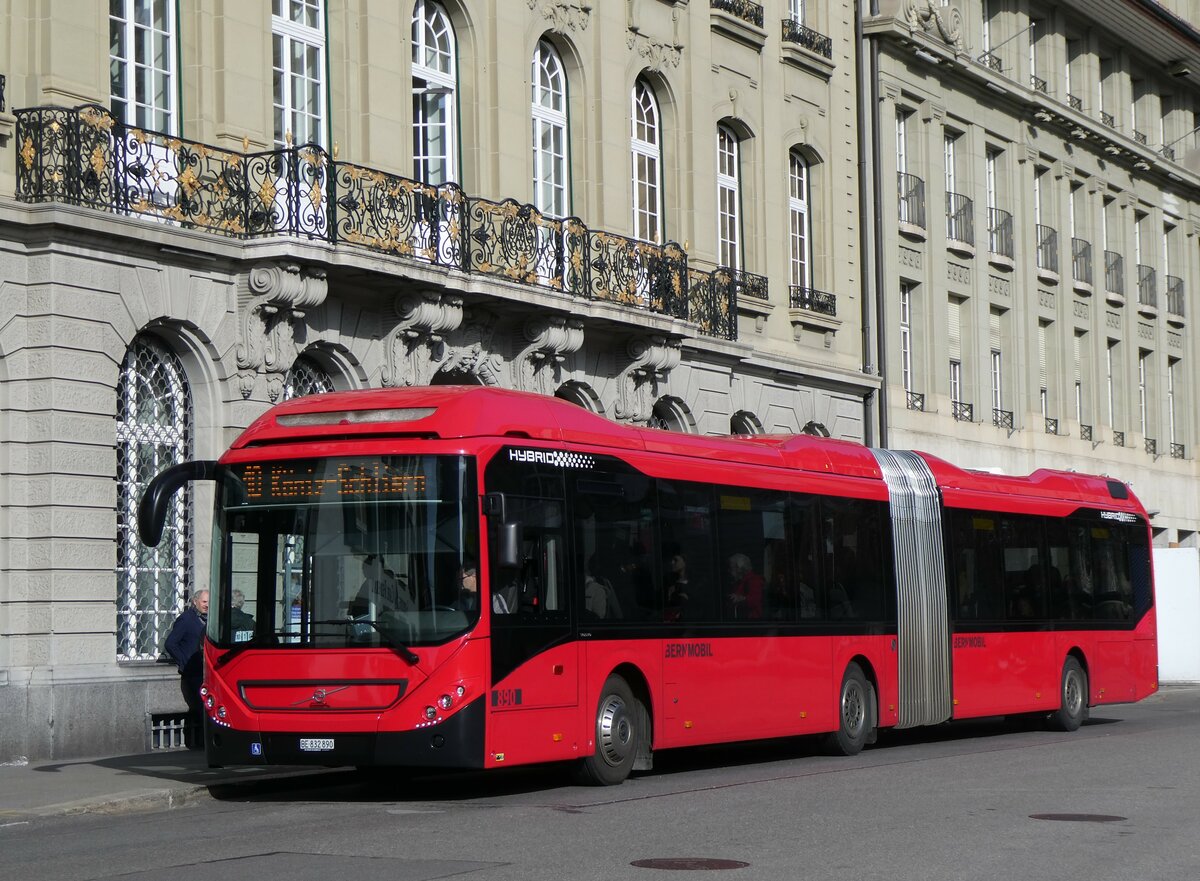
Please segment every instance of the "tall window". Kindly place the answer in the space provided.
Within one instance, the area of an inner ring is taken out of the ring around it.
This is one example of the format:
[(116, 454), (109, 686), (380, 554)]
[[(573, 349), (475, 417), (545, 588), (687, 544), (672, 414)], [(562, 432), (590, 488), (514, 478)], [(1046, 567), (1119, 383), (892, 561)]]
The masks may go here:
[(323, 0), (272, 0), (273, 105), (274, 109), (274, 140), (276, 148), (286, 146), (289, 134), (293, 144), (324, 143), (324, 92), (323, 81), (325, 38), (324, 31)]
[(1073, 335), (1073, 374), (1074, 380), (1075, 414), (1076, 419), (1080, 424), (1084, 424), (1084, 398), (1082, 385), (1083, 365), (1083, 348), (1084, 334), (1078, 332)]
[(109, 0), (110, 68), (110, 106), (113, 116), (126, 124), (169, 134), (177, 134), (175, 91), (176, 86), (175, 3), (171, 0)]
[(632, 91), (632, 133), (631, 137), (632, 177), (633, 233), (636, 238), (657, 243), (662, 239), (661, 153), (661, 132), (659, 112), (653, 92), (645, 82), (638, 80)]
[(739, 144), (737, 137), (728, 127), (721, 125), (718, 129), (717, 147), (718, 261), (720, 265), (736, 269), (741, 267), (740, 177)]
[(989, 316), (990, 358), (992, 394), (992, 404), (993, 410), (1004, 410), (1003, 381), (1003, 360), (1001, 344), (1001, 313), (992, 309)]
[(1167, 374), (1167, 405), (1168, 427), (1168, 442), (1173, 443), (1178, 443), (1175, 402), (1176, 380), (1177, 369), (1180, 362), (1179, 359), (1168, 359)]
[(1138, 384), (1139, 406), (1139, 430), (1143, 438), (1149, 434), (1149, 411), (1148, 388), (1151, 352), (1145, 350), (1139, 350), (1138, 359)]
[(431, 0), (416, 0), (412, 21), (412, 60), (414, 176), (425, 183), (439, 185), (456, 179), (457, 133), (457, 63), (454, 33), (449, 18), (441, 5)]
[(981, 0), (982, 38), (982, 47), (985, 52), (989, 52), (992, 48), (991, 29), (991, 5), (989, 0)]
[(1107, 417), (1109, 427), (1116, 427), (1115, 417), (1117, 412), (1116, 366), (1118, 341), (1109, 340), (1106, 349), (1106, 379)]
[(806, 24), (806, 0), (789, 0), (789, 15), (792, 21), (802, 25)]
[(898, 173), (907, 175), (907, 159), (908, 153), (907, 138), (908, 120), (911, 113), (898, 109), (896, 117), (897, 164)]
[(800, 288), (811, 288), (811, 219), (809, 211), (809, 166), (802, 156), (793, 150), (789, 158), (789, 200), (790, 284)]
[(180, 491), (173, 501), (160, 544), (154, 548), (143, 547), (137, 536), (136, 511), (145, 487), (162, 469), (192, 458), (192, 397), (180, 359), (157, 340), (143, 335), (130, 346), (120, 368), (117, 392), (117, 651), (119, 660), (156, 660), (171, 622), (181, 609), (187, 589), (191, 586), (191, 492)]
[(986, 151), (985, 162), (986, 205), (988, 209), (994, 209), (998, 207), (997, 180), (997, 169), (1001, 151), (994, 148), (990, 148)]
[(901, 282), (899, 306), (900, 314), (900, 336), (902, 381), (905, 392), (913, 392), (913, 343), (911, 318), (912, 310), (912, 297), (913, 285), (909, 282)]
[(1047, 331), (1050, 326), (1048, 322), (1040, 320), (1037, 327), (1037, 345), (1040, 411), (1043, 418), (1049, 417), (1048, 398), (1048, 375), (1047, 362), (1048, 358), (1047, 345)]
[(961, 312), (962, 301), (956, 299), (950, 299), (948, 305), (948, 338), (950, 397), (953, 402), (963, 402), (962, 365)]
[(945, 188), (947, 193), (956, 193), (957, 136), (947, 133), (944, 137)]
[(535, 205), (542, 213), (555, 217), (563, 217), (568, 213), (567, 116), (567, 84), (561, 60), (553, 45), (541, 40), (533, 57), (531, 75), (532, 91), (531, 108)]

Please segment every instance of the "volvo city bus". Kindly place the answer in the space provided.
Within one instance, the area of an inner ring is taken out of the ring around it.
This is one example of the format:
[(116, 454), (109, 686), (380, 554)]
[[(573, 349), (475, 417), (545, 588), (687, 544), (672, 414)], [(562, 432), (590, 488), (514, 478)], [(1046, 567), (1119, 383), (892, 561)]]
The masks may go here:
[(220, 765), (272, 763), (474, 769), (571, 760), (587, 781), (612, 785), (650, 764), (658, 749), (818, 733), (834, 751), (853, 755), (873, 741), (878, 730), (1005, 714), (1041, 714), (1061, 730), (1077, 729), (1094, 705), (1139, 700), (1157, 689), (1156, 635), (1148, 515), (1127, 485), (1111, 478), (1042, 470), (1020, 478), (962, 470), (933, 457), (807, 436), (705, 437), (623, 426), (555, 398), (481, 387), (435, 387), (322, 394), (281, 403), (255, 421), (218, 462), (188, 462), (166, 470), (147, 488), (138, 517), (143, 542), (156, 545), (174, 492), (189, 480), (214, 480), (216, 499), (203, 695), (207, 759)]

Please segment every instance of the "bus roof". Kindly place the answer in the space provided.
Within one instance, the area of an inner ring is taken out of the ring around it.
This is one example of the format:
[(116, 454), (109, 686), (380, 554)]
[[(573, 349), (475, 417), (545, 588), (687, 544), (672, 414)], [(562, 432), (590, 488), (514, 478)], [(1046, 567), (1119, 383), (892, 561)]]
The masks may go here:
[[(704, 436), (622, 425), (558, 398), (485, 386), (437, 386), (325, 393), (293, 399), (277, 405), (256, 419), (233, 444), (234, 450), (307, 440), (320, 441), (386, 436), (452, 439), (483, 437), (582, 444), (828, 474), (883, 479), (871, 449), (855, 442), (804, 435)], [(1126, 484), (1105, 477), (1042, 469), (1027, 476), (1006, 476), (963, 469), (922, 452), (938, 486), (944, 491), (1067, 499), (1119, 507), (1138, 506)]]

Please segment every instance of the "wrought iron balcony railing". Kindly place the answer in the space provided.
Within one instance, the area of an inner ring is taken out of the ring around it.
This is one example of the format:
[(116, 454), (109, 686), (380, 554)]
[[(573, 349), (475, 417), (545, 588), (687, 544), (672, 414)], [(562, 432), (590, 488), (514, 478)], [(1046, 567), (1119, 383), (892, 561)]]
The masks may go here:
[(1136, 142), (1142, 145), (1147, 145), (1148, 141), (1147, 134), (1136, 130), (1133, 133), (1133, 137)]
[(946, 197), (947, 231), (948, 240), (965, 244), (970, 246), (974, 246), (973, 213), (973, 200), (967, 196), (955, 193), (947, 192)]
[(1001, 59), (990, 51), (981, 54), (978, 58), (979, 63), (997, 73), (1003, 73), (1003, 65)]
[(1007, 429), (1012, 430), (1014, 426), (1013, 419), (1013, 412), (1001, 409), (993, 408), (993, 422), (994, 426)]
[(1038, 224), (1036, 228), (1037, 250), (1037, 268), (1043, 270), (1057, 274), (1059, 270), (1058, 247), (1058, 235), (1056, 230), (1048, 226)]
[(959, 401), (952, 401), (952, 416), (957, 421), (965, 421), (969, 422), (973, 421), (973, 404)]
[(710, 7), (726, 12), (746, 22), (761, 28), (763, 24), (763, 6), (750, 0), (710, 0)]
[(830, 37), (819, 33), (790, 18), (782, 19), (782, 38), (783, 42), (796, 44), (814, 53), (830, 59), (832, 58), (832, 41)]
[(755, 274), (744, 270), (721, 266), (715, 270), (714, 275), (721, 275), (736, 293), (737, 299), (746, 298), (765, 302), (769, 299), (768, 280), (765, 276)]
[(1030, 86), (1033, 90), (1044, 94), (1048, 92), (1048, 84), (1046, 80), (1035, 75), (1031, 75), (1030, 80)]
[(1011, 213), (997, 208), (988, 208), (989, 236), (989, 253), (1011, 259), (1014, 255), (1013, 222)]
[(910, 391), (906, 393), (906, 404), (908, 410), (925, 411), (925, 397), (924, 393), (912, 392)]
[(1184, 283), (1182, 278), (1168, 275), (1165, 277), (1166, 289), (1166, 306), (1168, 314), (1175, 315), (1181, 317), (1185, 316), (1184, 305)]
[(1113, 431), (1113, 445), (1119, 447), (1124, 447), (1126, 437), (1124, 431)]
[(1138, 301), (1139, 305), (1157, 309), (1158, 302), (1157, 297), (1157, 276), (1155, 268), (1142, 264), (1138, 264)]
[(899, 222), (903, 223), (922, 229), (926, 229), (925, 196), (925, 184), (922, 178), (906, 173), (898, 173), (899, 215)]
[(1116, 121), (1114, 115), (1105, 111), (1101, 111), (1100, 116), (1102, 124), (1110, 128), (1116, 128)]
[(1072, 238), (1072, 254), (1073, 276), (1074, 281), (1090, 287), (1093, 283), (1092, 247), (1090, 243), (1078, 238)]
[(1174, 459), (1185, 459), (1185, 448), (1183, 444), (1171, 442), (1170, 447), (1170, 457)]
[(795, 309), (801, 309), (828, 316), (836, 316), (836, 295), (811, 288), (793, 285), (789, 288), (790, 298), (790, 308)]
[(1081, 97), (1069, 94), (1067, 96), (1069, 106), (1074, 110), (1082, 112), (1083, 110), (1083, 102)]
[(1089, 424), (1080, 424), (1080, 439), (1087, 441), (1093, 441), (1093, 426)]
[(1146, 453), (1150, 455), (1157, 455), (1157, 440), (1153, 438), (1144, 438), (1144, 448)]
[(1123, 297), (1125, 293), (1124, 262), (1122, 254), (1105, 249), (1105, 290)]
[(1059, 434), (1059, 419), (1052, 417), (1045, 417), (1044, 421), (1045, 429), (1045, 433), (1055, 435)]
[(704, 335), (736, 335), (736, 286), (730, 279), (714, 280), (708, 272), (707, 292), (700, 296), (684, 250), (676, 243), (655, 244), (589, 228), (578, 218), (549, 218), (530, 205), (467, 196), (455, 183), (436, 186), (333, 158), (319, 146), (305, 145), (252, 153), (237, 152), (123, 125), (98, 105), (74, 108), (42, 107), (17, 110), (17, 199), (28, 203), (61, 202), (118, 214), (150, 217), (191, 229), (241, 239), (287, 236), (354, 246), (406, 259), (556, 290), (577, 298), (609, 301), (694, 322)]
[(1173, 162), (1176, 158), (1176, 153), (1174, 147), (1169, 145), (1166, 145), (1161, 148), (1161, 154), (1168, 160)]

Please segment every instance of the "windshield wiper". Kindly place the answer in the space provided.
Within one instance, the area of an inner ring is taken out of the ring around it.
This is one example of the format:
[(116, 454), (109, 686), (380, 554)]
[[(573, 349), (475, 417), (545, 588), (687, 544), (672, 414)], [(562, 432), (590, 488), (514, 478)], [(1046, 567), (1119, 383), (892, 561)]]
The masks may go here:
[(312, 621), (311, 624), (330, 624), (348, 626), (365, 624), (371, 627), (380, 634), (382, 640), (406, 661), (413, 666), (419, 663), (420, 658), (405, 645), (401, 643), (379, 623), (374, 620), (366, 619), (342, 618), (340, 619), (328, 619)]

